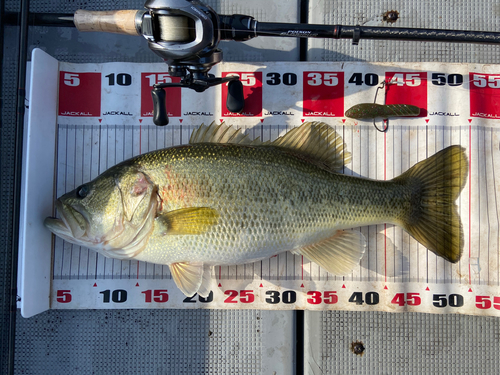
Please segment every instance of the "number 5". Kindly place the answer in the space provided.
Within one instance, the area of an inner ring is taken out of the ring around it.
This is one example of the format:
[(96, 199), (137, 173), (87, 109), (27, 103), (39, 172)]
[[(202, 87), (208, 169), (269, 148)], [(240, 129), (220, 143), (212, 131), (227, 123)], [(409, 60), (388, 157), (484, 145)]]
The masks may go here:
[(79, 86), (80, 83), (80, 79), (78, 74), (70, 73), (65, 73), (64, 78), (64, 83), (68, 86)]
[(72, 301), (72, 299), (71, 290), (57, 290), (57, 302), (62, 303), (68, 303)]

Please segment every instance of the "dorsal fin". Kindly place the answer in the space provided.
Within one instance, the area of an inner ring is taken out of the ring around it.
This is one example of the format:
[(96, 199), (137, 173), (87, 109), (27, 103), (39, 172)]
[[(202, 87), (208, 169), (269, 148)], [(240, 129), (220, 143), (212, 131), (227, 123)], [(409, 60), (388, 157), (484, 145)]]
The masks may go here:
[(190, 140), (190, 144), (203, 143), (224, 143), (267, 147), (271, 146), (291, 151), (304, 156), (312, 161), (321, 163), (331, 170), (339, 170), (351, 160), (351, 153), (347, 151), (346, 146), (342, 138), (338, 133), (325, 123), (321, 122), (306, 122), (299, 127), (293, 129), (272, 142), (269, 141), (263, 142), (258, 138), (251, 140), (248, 135), (243, 134), (240, 129), (229, 126), (224, 123), (217, 125), (213, 121), (210, 126), (202, 125), (192, 133)]
[(291, 130), (271, 143), (270, 145), (290, 150), (305, 156), (311, 160), (323, 163), (330, 169), (335, 170), (339, 170), (351, 160), (351, 153), (347, 151), (347, 147), (342, 138), (335, 130), (325, 123), (321, 122), (306, 122), (300, 126)]
[(204, 143), (218, 143), (222, 144), (224, 143), (246, 145), (257, 145), (261, 144), (260, 139), (258, 138), (252, 141), (248, 136), (248, 134), (243, 134), (241, 130), (225, 124), (224, 122), (219, 125), (213, 122), (208, 126), (203, 124), (191, 134), (189, 144)]

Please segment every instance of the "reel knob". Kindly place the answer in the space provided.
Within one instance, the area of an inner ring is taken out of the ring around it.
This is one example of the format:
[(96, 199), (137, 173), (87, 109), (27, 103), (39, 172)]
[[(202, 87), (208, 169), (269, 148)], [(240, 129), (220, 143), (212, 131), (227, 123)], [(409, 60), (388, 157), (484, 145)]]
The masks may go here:
[(168, 115), (166, 107), (166, 94), (164, 89), (160, 87), (155, 86), (151, 92), (153, 103), (153, 121), (155, 125), (159, 126), (163, 126), (168, 125), (169, 121), (168, 119)]
[(244, 106), (244, 102), (243, 85), (240, 80), (233, 80), (228, 82), (228, 90), (226, 102), (226, 107), (230, 112), (237, 113), (242, 113)]

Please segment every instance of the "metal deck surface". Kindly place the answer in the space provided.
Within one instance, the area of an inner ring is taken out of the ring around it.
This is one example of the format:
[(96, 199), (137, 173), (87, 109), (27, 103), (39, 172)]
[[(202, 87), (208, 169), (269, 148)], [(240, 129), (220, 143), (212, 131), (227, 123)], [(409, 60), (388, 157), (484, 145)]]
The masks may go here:
[[(409, 313), (353, 312), (305, 312), (304, 326), (297, 324), (297, 313), (289, 311), (155, 310), (86, 310), (62, 311), (52, 310), (28, 319), (17, 316), (15, 359), (15, 374), (240, 374), (379, 374), (402, 373), (500, 373), (500, 322), (499, 318)], [(382, 21), (382, 13), (396, 9), (401, 16), (394, 26), (448, 28), (500, 31), (500, 6), (492, 1), (403, 1), (309, 0), (309, 23), (388, 25)], [(404, 62), (421, 61), (499, 63), (500, 47), (441, 43), (363, 41), (356, 47), (347, 40), (309, 40), (307, 58), (312, 61), (359, 61)], [(1, 140), (1, 208), (2, 218), (0, 237), (0, 284), (2, 293), (1, 372), (6, 374), (8, 309), (6, 298), (10, 290), (10, 226), (12, 207), (13, 145), (15, 122), (15, 101), (17, 44), (15, 27), (7, 27), (3, 60), (3, 98)], [(29, 48), (39, 47), (60, 60), (76, 62), (100, 62), (113, 61), (156, 62), (160, 60), (149, 50), (144, 39), (114, 35), (80, 34), (75, 29), (30, 27)], [(226, 61), (296, 61), (299, 57), (299, 44), (295, 39), (257, 38), (247, 43), (221, 42)], [(274, 1), (212, 0), (206, 2), (218, 12), (249, 14), (261, 21), (298, 22), (300, 2)], [(29, 3), (31, 12), (72, 12), (80, 8), (91, 10), (120, 9), (141, 9), (142, 1), (61, 2), (56, 0), (34, 0)], [(354, 355), (352, 345), (359, 340), (365, 348), (363, 355)], [(6, 1), (6, 10), (18, 11), (17, 1)]]

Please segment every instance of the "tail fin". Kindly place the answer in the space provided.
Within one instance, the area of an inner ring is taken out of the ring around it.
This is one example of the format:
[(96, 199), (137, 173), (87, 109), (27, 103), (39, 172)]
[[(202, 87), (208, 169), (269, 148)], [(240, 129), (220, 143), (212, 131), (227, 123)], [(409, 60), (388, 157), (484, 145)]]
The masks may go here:
[(411, 187), (411, 207), (401, 219), (401, 225), (418, 241), (436, 254), (453, 263), (457, 263), (462, 254), (464, 243), (464, 238), (462, 226), (455, 202), (466, 182), (468, 171), (468, 160), (463, 147), (455, 145), (442, 150), (429, 158), (418, 163), (394, 180)]

